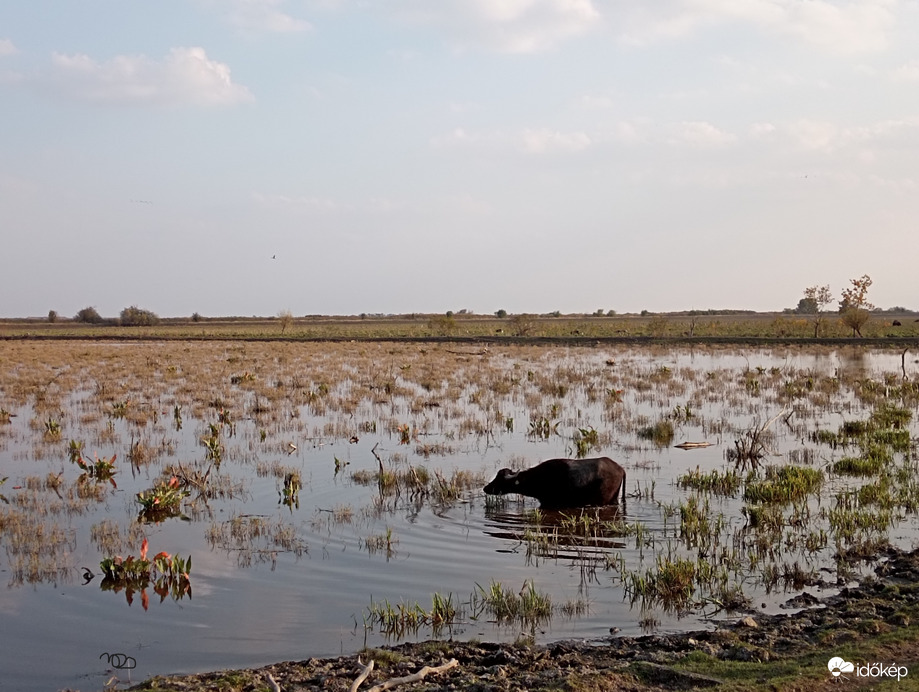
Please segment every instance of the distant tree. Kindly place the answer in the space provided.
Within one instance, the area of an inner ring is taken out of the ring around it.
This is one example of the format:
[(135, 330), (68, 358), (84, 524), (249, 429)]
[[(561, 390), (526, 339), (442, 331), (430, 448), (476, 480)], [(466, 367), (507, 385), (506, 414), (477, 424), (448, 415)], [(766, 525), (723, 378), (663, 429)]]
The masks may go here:
[(455, 318), (451, 310), (444, 315), (436, 315), (432, 316), (428, 323), (428, 328), (436, 334), (442, 336), (447, 336), (455, 332), (457, 325)]
[(830, 290), (829, 285), (821, 286), (816, 286), (807, 287), (804, 291), (804, 297), (800, 300), (796, 311), (800, 314), (809, 314), (814, 316), (814, 338), (818, 338), (824, 308), (833, 302), (834, 298)]
[(595, 310), (594, 316), (602, 317), (604, 315), (604, 311), (602, 308)]
[(861, 337), (861, 329), (870, 317), (870, 311), (875, 308), (867, 299), (867, 291), (873, 282), (867, 274), (857, 279), (850, 279), (851, 287), (847, 289), (843, 289), (839, 303), (839, 310), (841, 318), (844, 324), (853, 329), (853, 336), (857, 335)]
[(495, 312), (496, 317), (503, 319), (507, 317), (508, 312), (504, 309), (500, 309)]
[(191, 320), (196, 323), (201, 321), (202, 317), (198, 312), (194, 312), (191, 316)]
[(105, 321), (94, 307), (86, 307), (79, 311), (74, 318), (75, 321), (83, 323), (94, 324), (99, 324)]
[(534, 327), (534, 322), (532, 316), (528, 314), (516, 314), (512, 319), (512, 325), (516, 336), (527, 336)]
[(606, 312), (607, 316), (612, 317), (616, 315), (617, 314), (615, 310), (611, 309)]
[(278, 313), (279, 322), (281, 329), (282, 334), (292, 325), (293, 321), (293, 316), (290, 310), (283, 310)]
[(49, 310), (47, 319), (49, 323), (54, 323), (58, 320), (58, 315), (57, 311), (53, 310)]
[(805, 297), (800, 299), (796, 308), (787, 312), (806, 315), (816, 314), (818, 306), (817, 306), (816, 300), (811, 298)]
[(156, 314), (149, 310), (141, 309), (136, 306), (131, 306), (122, 310), (120, 314), (119, 321), (122, 326), (152, 326), (159, 323), (159, 318)]

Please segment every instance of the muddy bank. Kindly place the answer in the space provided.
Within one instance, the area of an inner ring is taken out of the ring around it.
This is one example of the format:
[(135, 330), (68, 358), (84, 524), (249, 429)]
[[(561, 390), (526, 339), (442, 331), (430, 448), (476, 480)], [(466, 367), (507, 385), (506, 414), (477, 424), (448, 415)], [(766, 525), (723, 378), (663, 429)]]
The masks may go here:
[[(433, 641), (368, 650), (362, 660), (374, 659), (375, 668), (359, 689), (367, 690), (386, 681), (415, 673), (425, 666), (440, 666), (455, 658), (459, 665), (416, 682), (399, 685), (399, 690), (462, 690), (466, 691), (567, 690), (573, 691), (710, 689), (717, 690), (803, 690), (840, 689), (827, 667), (828, 660), (837, 656), (856, 663), (878, 662), (903, 666), (912, 673), (900, 681), (849, 675), (844, 689), (919, 688), (919, 551), (906, 553), (892, 550), (882, 557), (874, 578), (822, 600), (808, 594), (792, 599), (788, 605), (802, 609), (787, 615), (741, 614), (733, 624), (708, 631), (635, 637), (611, 637), (608, 641), (591, 643), (564, 641), (543, 646)], [(279, 663), (257, 669), (154, 678), (131, 690), (210, 691), (251, 691), (272, 689), (269, 674), (284, 692), (303, 690), (348, 690), (362, 669), (356, 656)]]

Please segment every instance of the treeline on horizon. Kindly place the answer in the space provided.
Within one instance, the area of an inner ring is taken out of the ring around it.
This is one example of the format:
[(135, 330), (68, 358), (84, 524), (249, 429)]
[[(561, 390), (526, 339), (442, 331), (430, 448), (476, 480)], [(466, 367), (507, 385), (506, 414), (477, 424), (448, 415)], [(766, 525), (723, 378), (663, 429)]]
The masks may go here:
[[(619, 313), (614, 310), (574, 313), (564, 313), (557, 311), (542, 313), (510, 313), (503, 309), (490, 313), (476, 313), (467, 309), (437, 313), (414, 312), (408, 313), (363, 313), (351, 315), (305, 314), (296, 318), (321, 320), (346, 319), (390, 319), (419, 320), (441, 315), (451, 318), (492, 318), (503, 319), (519, 315), (548, 319), (555, 318), (577, 319), (612, 317), (684, 317), (735, 316), (812, 315), (816, 312), (807, 305), (800, 305), (795, 308), (785, 308), (780, 311), (758, 311), (746, 309), (698, 309), (675, 311), (656, 311), (642, 310), (636, 313)], [(196, 312), (187, 317), (183, 316), (161, 317), (152, 311), (132, 306), (121, 311), (117, 317), (104, 317), (93, 307), (82, 308), (74, 317), (64, 317), (52, 309), (45, 318), (35, 316), (0, 318), (4, 322), (70, 322), (101, 326), (155, 326), (161, 323), (204, 322), (262, 320), (288, 320), (295, 317), (288, 311), (282, 311), (275, 315), (242, 315), (204, 316)], [(900, 306), (887, 308), (874, 307), (867, 312), (874, 315), (897, 316), (919, 316), (919, 311)], [(826, 311), (831, 314), (837, 311)]]

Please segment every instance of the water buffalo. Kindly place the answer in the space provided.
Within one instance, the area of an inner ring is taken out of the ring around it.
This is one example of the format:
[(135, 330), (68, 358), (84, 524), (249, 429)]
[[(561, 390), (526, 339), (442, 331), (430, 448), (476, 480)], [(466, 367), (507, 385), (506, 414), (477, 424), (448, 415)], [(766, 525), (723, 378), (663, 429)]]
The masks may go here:
[(615, 504), (620, 494), (625, 499), (625, 489), (626, 472), (618, 463), (606, 457), (586, 459), (553, 459), (545, 461), (532, 468), (517, 472), (507, 468), (500, 469), (496, 476), (484, 489), (485, 494), (493, 495), (515, 493), (537, 498), (543, 508), (554, 509)]

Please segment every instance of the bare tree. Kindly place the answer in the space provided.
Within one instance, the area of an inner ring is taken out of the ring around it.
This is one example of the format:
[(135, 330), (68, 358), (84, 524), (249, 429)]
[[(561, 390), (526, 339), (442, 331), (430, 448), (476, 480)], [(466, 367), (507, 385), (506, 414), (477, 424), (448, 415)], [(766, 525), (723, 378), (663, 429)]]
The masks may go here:
[(862, 336), (860, 329), (870, 318), (870, 310), (874, 309), (874, 305), (867, 301), (867, 292), (872, 283), (871, 279), (867, 274), (859, 278), (850, 280), (851, 287), (842, 291), (839, 310), (843, 323), (853, 329), (853, 336)]
[(281, 332), (282, 334), (292, 325), (293, 321), (293, 316), (290, 310), (283, 310), (278, 313), (279, 323), (281, 327)]
[(814, 317), (814, 338), (818, 338), (824, 308), (833, 302), (834, 298), (830, 290), (829, 285), (821, 286), (815, 286), (807, 287), (804, 291), (804, 297), (799, 303), (799, 309), (803, 305), (808, 306), (809, 310)]

